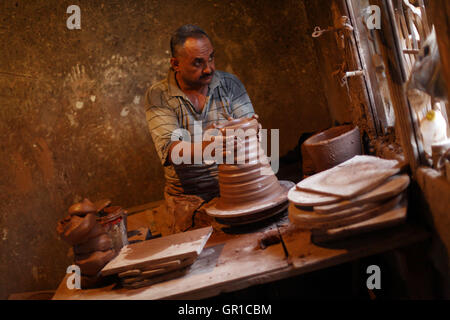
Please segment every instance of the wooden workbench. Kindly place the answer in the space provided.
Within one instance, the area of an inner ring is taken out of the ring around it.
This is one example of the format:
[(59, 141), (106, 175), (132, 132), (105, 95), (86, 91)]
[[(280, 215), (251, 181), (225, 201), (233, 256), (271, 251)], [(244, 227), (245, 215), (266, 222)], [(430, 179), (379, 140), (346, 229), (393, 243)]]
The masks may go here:
[[(428, 233), (423, 228), (409, 224), (404, 224), (399, 226), (362, 235), (356, 237), (326, 245), (322, 245), (311, 243), (309, 231), (297, 229), (285, 216), (281, 220), (275, 221), (253, 230), (243, 229), (233, 234), (215, 231), (208, 242), (200, 256), (182, 277), (147, 287), (132, 290), (121, 288), (116, 290), (114, 285), (98, 289), (82, 290), (68, 290), (65, 277), (61, 283), (52, 299), (197, 299), (211, 297), (224, 292), (229, 292), (246, 288), (254, 285), (266, 283), (325, 268), (394, 249), (424, 240), (428, 237)], [(264, 249), (260, 248), (260, 239), (269, 232), (277, 231), (281, 234), (282, 242), (270, 246)]]

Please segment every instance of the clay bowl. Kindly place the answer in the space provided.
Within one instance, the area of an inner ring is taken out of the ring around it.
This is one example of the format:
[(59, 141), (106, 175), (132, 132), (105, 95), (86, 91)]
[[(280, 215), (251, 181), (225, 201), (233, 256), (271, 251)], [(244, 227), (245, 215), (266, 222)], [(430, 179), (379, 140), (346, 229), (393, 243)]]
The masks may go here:
[(307, 139), (304, 143), (304, 147), (314, 163), (315, 171), (318, 172), (326, 170), (335, 166), (353, 157), (353, 156), (361, 154), (361, 143), (359, 129), (357, 126), (351, 125), (344, 125), (331, 128), (314, 135)]

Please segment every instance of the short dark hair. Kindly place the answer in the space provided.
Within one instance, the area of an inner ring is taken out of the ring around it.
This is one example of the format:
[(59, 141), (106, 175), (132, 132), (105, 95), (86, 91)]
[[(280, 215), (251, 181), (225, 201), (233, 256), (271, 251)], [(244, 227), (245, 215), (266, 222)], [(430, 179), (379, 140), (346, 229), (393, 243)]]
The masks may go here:
[(192, 38), (199, 39), (203, 37), (208, 38), (211, 42), (211, 40), (205, 31), (199, 27), (191, 24), (186, 24), (177, 29), (173, 34), (170, 41), (170, 45), (172, 57), (175, 57), (178, 48), (183, 46), (187, 38)]

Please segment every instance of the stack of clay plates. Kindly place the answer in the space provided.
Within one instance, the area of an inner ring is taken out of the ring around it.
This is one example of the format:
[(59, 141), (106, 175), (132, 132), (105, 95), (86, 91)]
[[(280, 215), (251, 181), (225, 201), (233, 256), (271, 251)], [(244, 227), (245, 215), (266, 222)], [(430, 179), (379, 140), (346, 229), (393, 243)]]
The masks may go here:
[(312, 230), (313, 239), (322, 241), (331, 240), (396, 224), (405, 220), (407, 205), (405, 191), (410, 181), (408, 175), (398, 174), (400, 170), (398, 162), (394, 160), (386, 160), (371, 156), (356, 156), (351, 159), (337, 166), (304, 179), (289, 191), (288, 198), (290, 202), (289, 209), (290, 220), (304, 229)]
[(103, 268), (101, 272), (103, 276), (112, 275), (117, 275), (123, 287), (133, 289), (148, 286), (182, 276), (186, 272), (188, 267), (195, 261), (203, 249), (212, 232), (211, 226), (182, 233), (175, 234), (160, 238), (153, 239), (127, 245), (122, 248), (117, 257), (112, 260)]

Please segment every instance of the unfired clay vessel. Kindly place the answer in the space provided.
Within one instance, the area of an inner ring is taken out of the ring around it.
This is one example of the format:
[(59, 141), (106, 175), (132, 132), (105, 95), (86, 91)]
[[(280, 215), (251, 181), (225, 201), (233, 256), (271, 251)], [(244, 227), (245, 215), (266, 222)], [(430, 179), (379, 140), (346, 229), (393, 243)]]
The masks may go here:
[[(243, 164), (239, 164), (239, 154), (236, 149), (234, 154), (235, 164), (222, 164), (218, 166), (219, 172), (218, 176), (219, 180), (220, 196), (217, 207), (224, 209), (231, 208), (245, 204), (250, 205), (256, 202), (263, 202), (279, 196), (283, 191), (277, 178), (273, 173), (269, 164), (262, 164), (262, 159), (268, 161), (259, 142), (257, 134), (258, 130), (258, 123), (256, 119), (250, 118), (232, 120), (218, 127), (224, 135), (227, 129), (241, 129), (250, 135), (245, 137), (244, 146), (245, 152), (241, 152), (245, 157)], [(261, 174), (263, 169), (270, 173), (266, 175)]]
[(281, 185), (271, 168), (263, 149), (259, 142), (258, 137), (259, 124), (255, 118), (246, 118), (242, 119), (235, 119), (220, 125), (215, 126), (225, 135), (227, 129), (241, 129), (246, 132), (245, 137), (241, 136), (240, 153), (237, 149), (238, 144), (235, 144), (234, 157), (234, 163), (231, 164), (227, 163), (218, 165), (218, 176), (220, 193), (220, 197), (214, 204), (207, 207), (206, 212), (210, 215), (221, 219), (255, 214), (279, 205), (287, 199), (287, 189)]
[(316, 172), (320, 172), (333, 167), (353, 157), (353, 156), (361, 154), (361, 144), (359, 128), (357, 126), (349, 125), (344, 125), (331, 128), (314, 135), (307, 139), (303, 144), (307, 152), (313, 161)]
[(75, 263), (80, 267), (82, 278), (82, 288), (87, 288), (95, 286), (101, 282), (102, 278), (99, 273), (103, 266), (112, 259), (118, 253), (110, 231), (117, 219), (126, 218), (126, 212), (120, 207), (110, 207), (111, 201), (107, 199), (98, 201), (94, 205), (89, 199), (85, 199), (81, 202), (73, 205), (69, 208), (69, 215), (65, 218), (58, 222), (57, 231), (61, 238), (72, 245), (75, 256)]

